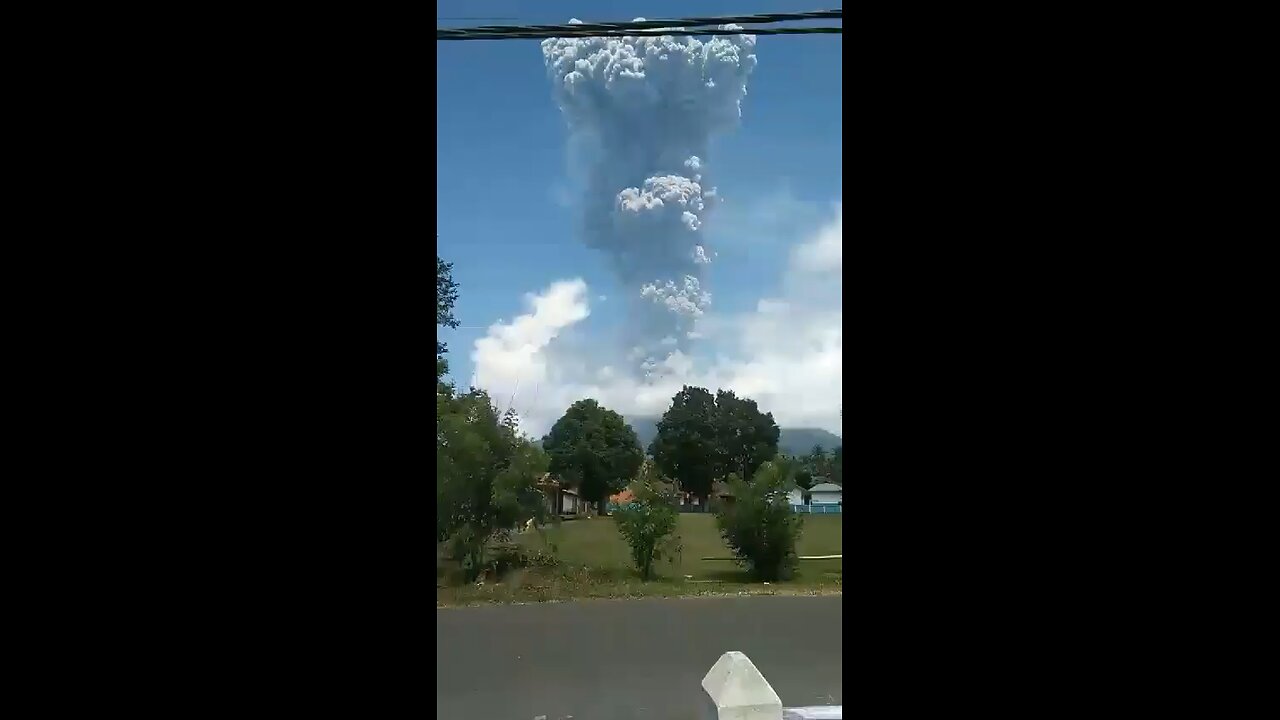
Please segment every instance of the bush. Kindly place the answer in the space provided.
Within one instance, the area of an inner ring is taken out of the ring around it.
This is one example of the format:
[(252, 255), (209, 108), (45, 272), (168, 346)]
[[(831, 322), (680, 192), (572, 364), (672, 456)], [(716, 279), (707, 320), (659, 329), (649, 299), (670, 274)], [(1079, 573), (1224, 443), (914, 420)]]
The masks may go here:
[(668, 545), (668, 538), (675, 529), (678, 518), (674, 496), (664, 490), (651, 474), (642, 472), (642, 477), (631, 486), (636, 499), (616, 510), (613, 516), (623, 537), (630, 549), (633, 561), (642, 578), (646, 580), (652, 576), (653, 561), (661, 558), (664, 551), (672, 552)]
[(528, 548), (512, 543), (506, 543), (493, 548), (490, 553), (490, 557), (486, 565), (486, 569), (491, 570), (495, 579), (503, 577), (513, 569), (533, 567), (551, 567), (557, 564), (556, 557), (540, 549)]
[(482, 564), (475, 566), (473, 556), (466, 554), (450, 558), (437, 552), (437, 587), (457, 586), (480, 580), (497, 583), (517, 569), (554, 567), (559, 564), (558, 559), (545, 549), (525, 547), (503, 538), (490, 545), (486, 550)]
[(738, 558), (739, 564), (747, 567), (757, 580), (768, 581), (790, 578), (798, 562), (795, 546), (802, 529), (802, 517), (793, 511), (788, 500), (789, 474), (784, 466), (775, 462), (766, 462), (757, 471), (751, 482), (744, 482), (732, 476), (728, 482), (734, 501), (723, 506), (717, 514), (717, 522), (724, 540)]

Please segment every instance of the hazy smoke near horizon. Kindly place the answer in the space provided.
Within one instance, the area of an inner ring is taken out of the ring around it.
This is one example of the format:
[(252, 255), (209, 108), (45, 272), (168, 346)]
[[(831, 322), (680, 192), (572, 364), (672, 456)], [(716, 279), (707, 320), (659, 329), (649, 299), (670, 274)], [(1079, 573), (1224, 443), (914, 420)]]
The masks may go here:
[(748, 77), (756, 65), (754, 36), (742, 34), (700, 40), (691, 37), (557, 38), (542, 41), (542, 50), (554, 97), (566, 117), (576, 147), (581, 148), (585, 184), (580, 228), (587, 246), (606, 252), (628, 293), (631, 312), (632, 358), (646, 374), (689, 341), (696, 321), (711, 304), (711, 294), (703, 285), (703, 270), (715, 255), (703, 240), (703, 223), (717, 196), (708, 182), (708, 149), (711, 136), (737, 124)]

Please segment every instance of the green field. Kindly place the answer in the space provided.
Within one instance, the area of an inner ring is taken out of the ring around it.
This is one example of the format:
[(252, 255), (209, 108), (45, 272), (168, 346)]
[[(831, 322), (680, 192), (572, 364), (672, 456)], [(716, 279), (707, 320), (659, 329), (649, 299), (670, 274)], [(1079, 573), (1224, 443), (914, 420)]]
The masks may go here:
[[(560, 563), (554, 568), (527, 568), (514, 571), (496, 582), (437, 588), (437, 605), (601, 597), (679, 596), (748, 593), (782, 594), (840, 592), (842, 579), (842, 560), (801, 561), (794, 579), (768, 585), (752, 582), (745, 570), (730, 560), (704, 561), (703, 557), (731, 558), (732, 554), (719, 535), (714, 516), (707, 514), (680, 514), (677, 529), (683, 549), (679, 557), (659, 560), (654, 569), (658, 577), (648, 582), (640, 580), (630, 560), (629, 551), (612, 518), (604, 517), (574, 520), (518, 536), (516, 541), (530, 549), (550, 550)], [(797, 550), (801, 556), (842, 554), (842, 515), (806, 515)]]

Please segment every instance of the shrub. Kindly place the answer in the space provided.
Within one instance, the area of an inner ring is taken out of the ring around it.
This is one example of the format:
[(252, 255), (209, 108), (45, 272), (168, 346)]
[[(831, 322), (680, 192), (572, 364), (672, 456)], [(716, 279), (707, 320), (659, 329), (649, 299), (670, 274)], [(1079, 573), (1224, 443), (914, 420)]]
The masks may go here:
[(442, 555), (437, 554), (437, 587), (444, 587), (461, 585), (476, 581), (497, 582), (519, 569), (553, 567), (559, 564), (558, 559), (545, 549), (527, 547), (511, 542), (509, 538), (501, 538), (486, 548), (482, 563), (475, 566), (473, 556), (465, 554), (452, 560), (442, 560)]
[(492, 548), (486, 569), (492, 570), (494, 578), (501, 578), (514, 569), (532, 567), (550, 567), (557, 564), (556, 557), (542, 550), (534, 548), (528, 548), (512, 543), (506, 543)]
[(758, 580), (769, 581), (790, 578), (798, 562), (795, 547), (802, 528), (802, 518), (792, 510), (787, 497), (789, 474), (783, 466), (775, 462), (766, 462), (757, 471), (751, 482), (744, 482), (732, 476), (728, 483), (734, 501), (723, 506), (717, 514), (717, 522), (724, 540), (738, 558), (739, 565), (745, 565)]
[(630, 548), (632, 559), (643, 580), (651, 579), (653, 561), (660, 558), (667, 548), (667, 540), (675, 529), (678, 518), (674, 496), (663, 489), (652, 473), (642, 472), (641, 478), (631, 485), (636, 499), (616, 510), (613, 516), (620, 532)]

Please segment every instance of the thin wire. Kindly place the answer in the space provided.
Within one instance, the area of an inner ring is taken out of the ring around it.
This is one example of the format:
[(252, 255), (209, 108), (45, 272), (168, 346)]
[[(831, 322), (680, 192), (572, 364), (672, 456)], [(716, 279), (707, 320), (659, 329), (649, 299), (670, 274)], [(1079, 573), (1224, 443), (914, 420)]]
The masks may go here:
[(712, 35), (717, 36), (740, 35), (795, 35), (818, 34), (842, 34), (842, 27), (799, 27), (795, 28), (769, 28), (733, 30), (708, 29), (700, 30), (632, 31), (587, 31), (581, 32), (559, 31), (555, 32), (547, 31), (500, 33), (480, 33), (457, 35), (438, 35), (437, 40), (480, 40), (535, 39), (578, 37), (633, 37), (692, 36)]
[(842, 9), (830, 10), (795, 13), (781, 13), (672, 19), (638, 20), (623, 22), (573, 23), (548, 25), (503, 26), (480, 26), (472, 28), (448, 29), (452, 32), (478, 31), (491, 32), (526, 31), (597, 30), (617, 30), (660, 29), (666, 27), (680, 27), (737, 23), (757, 24), (820, 19), (842, 19)]
[[(824, 19), (842, 19), (842, 9), (822, 11), (671, 19), (549, 25), (502, 26), (480, 26), (472, 28), (437, 28), (437, 39), (490, 39), (556, 37), (573, 37), (653, 34), (657, 35), (742, 34), (738, 31), (713, 29), (698, 31), (689, 31), (683, 29), (692, 26), (740, 23), (755, 24)], [(808, 32), (839, 32), (840, 28), (764, 28), (748, 30), (752, 34), (804, 34)], [(655, 33), (634, 33), (638, 30), (661, 30), (665, 28), (678, 28)]]

